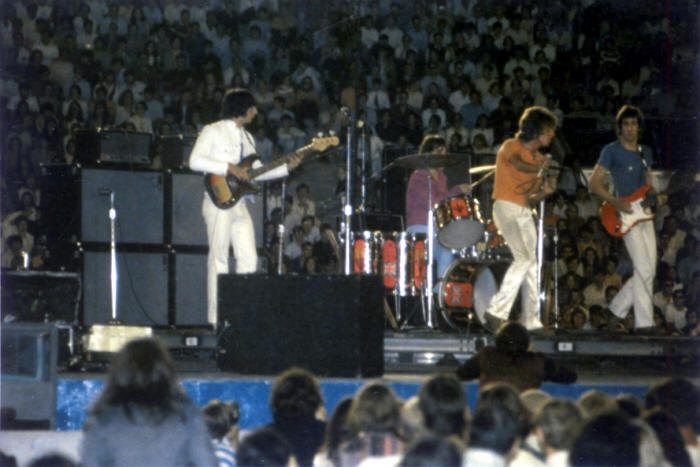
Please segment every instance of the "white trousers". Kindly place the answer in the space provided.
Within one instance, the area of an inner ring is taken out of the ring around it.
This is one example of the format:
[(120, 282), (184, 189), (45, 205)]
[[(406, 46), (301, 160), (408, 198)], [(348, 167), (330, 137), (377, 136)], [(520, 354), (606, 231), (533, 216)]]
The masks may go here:
[(236, 262), (236, 274), (256, 272), (258, 258), (255, 243), (253, 223), (247, 207), (245, 199), (240, 200), (235, 206), (229, 209), (218, 209), (205, 193), (202, 209), (203, 216), (206, 224), (209, 247), (207, 266), (207, 292), (208, 302), (207, 315), (209, 324), (217, 325), (217, 274), (227, 274), (229, 270), (229, 246), (232, 246)]
[(630, 307), (634, 307), (635, 328), (642, 328), (654, 326), (652, 301), (653, 293), (653, 284), (657, 259), (656, 239), (653, 222), (645, 221), (634, 226), (623, 238), (628, 253), (632, 261), (634, 270), (632, 277), (628, 279), (610, 304), (610, 309), (618, 318), (624, 318), (629, 311)]
[(520, 321), (527, 329), (537, 329), (543, 327), (538, 315), (537, 278), (537, 257), (536, 253), (537, 239), (536, 226), (530, 209), (508, 201), (496, 200), (493, 206), (493, 219), (508, 245), (513, 255), (514, 260), (509, 267), (498, 291), (491, 299), (486, 311), (496, 317), (504, 320), (508, 319), (513, 304), (522, 284), (522, 310)]

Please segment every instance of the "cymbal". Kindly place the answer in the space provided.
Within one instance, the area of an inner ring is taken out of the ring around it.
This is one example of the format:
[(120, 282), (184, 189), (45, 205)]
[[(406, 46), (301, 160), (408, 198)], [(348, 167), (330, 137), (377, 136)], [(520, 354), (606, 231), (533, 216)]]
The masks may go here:
[(473, 167), (469, 169), (469, 173), (472, 174), (477, 174), (490, 171), (495, 169), (497, 165), (483, 165), (481, 166)]
[(458, 154), (446, 153), (448, 154), (416, 154), (404, 156), (396, 159), (389, 166), (395, 166), (412, 169), (418, 169), (437, 168), (451, 166), (456, 164), (461, 160)]

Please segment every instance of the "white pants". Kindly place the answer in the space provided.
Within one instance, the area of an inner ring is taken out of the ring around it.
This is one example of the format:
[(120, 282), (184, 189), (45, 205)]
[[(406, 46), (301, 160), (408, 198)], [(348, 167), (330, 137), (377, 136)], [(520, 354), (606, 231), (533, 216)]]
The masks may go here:
[(618, 318), (624, 318), (629, 311), (630, 307), (634, 307), (635, 328), (642, 328), (654, 326), (653, 318), (652, 290), (657, 258), (656, 239), (653, 222), (645, 221), (634, 226), (623, 238), (627, 250), (632, 261), (634, 270), (632, 277), (628, 279), (610, 304), (610, 309)]
[(205, 193), (202, 209), (203, 216), (206, 224), (209, 247), (207, 271), (208, 322), (216, 326), (217, 321), (217, 274), (227, 274), (229, 270), (229, 246), (232, 246), (236, 262), (236, 274), (256, 272), (258, 258), (255, 243), (253, 222), (248, 211), (245, 199), (240, 200), (235, 206), (229, 209), (218, 209)]
[(537, 237), (535, 223), (530, 209), (508, 201), (496, 200), (493, 206), (493, 219), (508, 245), (513, 255), (514, 259), (507, 271), (498, 292), (492, 297), (486, 312), (500, 319), (507, 320), (522, 283), (522, 310), (520, 321), (527, 329), (537, 329), (543, 327), (538, 315), (537, 278), (537, 257), (536, 253)]

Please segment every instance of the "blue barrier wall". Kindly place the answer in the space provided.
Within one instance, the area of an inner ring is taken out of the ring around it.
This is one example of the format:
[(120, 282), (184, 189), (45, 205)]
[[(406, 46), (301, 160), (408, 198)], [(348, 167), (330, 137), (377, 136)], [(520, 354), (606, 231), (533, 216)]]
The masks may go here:
[[(183, 379), (182, 384), (186, 392), (198, 406), (204, 406), (210, 399), (234, 400), (239, 403), (241, 411), (240, 425), (243, 430), (253, 429), (269, 422), (271, 418), (268, 408), (268, 402), (272, 379), (209, 380)], [(88, 408), (99, 394), (103, 386), (103, 379), (58, 379), (57, 386), (56, 428), (60, 431), (71, 430), (80, 430), (85, 420)], [(597, 389), (612, 395), (627, 393), (643, 398), (648, 386), (644, 385), (588, 385), (578, 384), (574, 385), (544, 384), (541, 389), (554, 396), (576, 399), (584, 392), (590, 389)], [(354, 394), (365, 381), (361, 380), (321, 380), (321, 386), (328, 414), (343, 397)], [(406, 399), (417, 393), (420, 383), (385, 380), (401, 398)], [(478, 390), (478, 382), (464, 384), (468, 395), (468, 402), (473, 411)]]

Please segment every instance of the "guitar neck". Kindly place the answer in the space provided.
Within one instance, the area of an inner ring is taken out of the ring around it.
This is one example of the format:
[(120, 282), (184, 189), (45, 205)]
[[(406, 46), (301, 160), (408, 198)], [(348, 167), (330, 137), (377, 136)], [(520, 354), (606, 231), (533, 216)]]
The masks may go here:
[(300, 154), (304, 154), (312, 150), (313, 146), (312, 144), (300, 148), (293, 152), (272, 161), (257, 168), (252, 168), (248, 170), (248, 175), (252, 180), (258, 176), (271, 170), (288, 162), (289, 159), (294, 156)]

